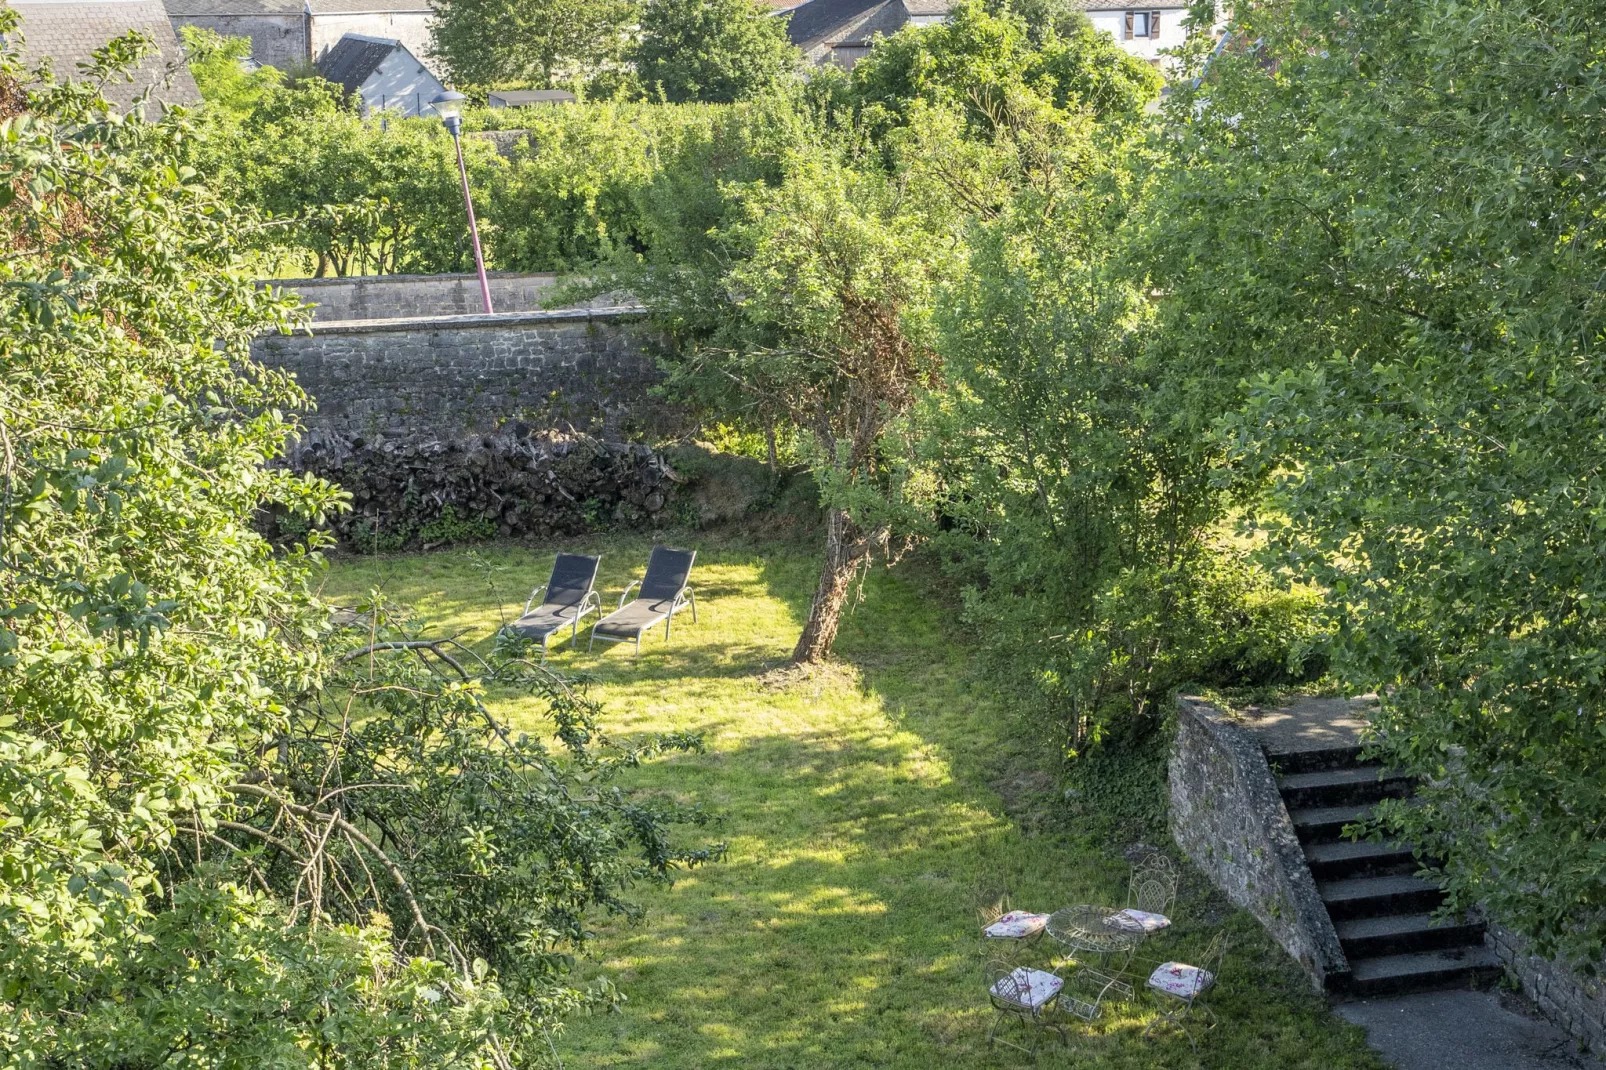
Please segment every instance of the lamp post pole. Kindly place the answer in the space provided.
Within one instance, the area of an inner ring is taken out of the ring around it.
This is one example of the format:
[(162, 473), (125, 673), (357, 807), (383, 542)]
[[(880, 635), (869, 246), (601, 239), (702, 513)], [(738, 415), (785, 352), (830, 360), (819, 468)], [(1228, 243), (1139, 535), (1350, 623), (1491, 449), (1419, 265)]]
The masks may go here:
[(435, 105), (444, 124), (453, 138), (473, 247), (476, 267), (485, 313), (493, 313), (492, 301), (472, 201), (460, 136), (462, 123), (459, 102), (466, 98), (463, 94), (448, 90), (436, 97), (431, 103)]

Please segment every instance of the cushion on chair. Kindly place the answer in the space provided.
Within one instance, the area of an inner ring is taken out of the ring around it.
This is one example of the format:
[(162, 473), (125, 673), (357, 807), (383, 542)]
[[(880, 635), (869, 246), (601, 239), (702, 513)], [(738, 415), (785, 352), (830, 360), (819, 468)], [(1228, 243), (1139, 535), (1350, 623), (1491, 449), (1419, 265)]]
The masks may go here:
[(1027, 911), (1010, 911), (982, 929), (986, 937), (994, 939), (1019, 939), (1032, 936), (1043, 931), (1049, 915), (1032, 913)]
[(1215, 979), (1213, 974), (1201, 968), (1177, 962), (1166, 962), (1157, 967), (1148, 979), (1149, 987), (1181, 999), (1189, 999), (1210, 987)]
[(992, 995), (1005, 1002), (1033, 1010), (1038, 1010), (1056, 996), (1064, 985), (1062, 979), (1048, 972), (1019, 966), (1009, 974), (994, 983), (991, 990)]
[(1136, 932), (1140, 931), (1146, 934), (1152, 934), (1170, 926), (1170, 919), (1162, 914), (1139, 910), (1135, 908), (1128, 908), (1117, 912), (1108, 919), (1109, 922), (1121, 928)]

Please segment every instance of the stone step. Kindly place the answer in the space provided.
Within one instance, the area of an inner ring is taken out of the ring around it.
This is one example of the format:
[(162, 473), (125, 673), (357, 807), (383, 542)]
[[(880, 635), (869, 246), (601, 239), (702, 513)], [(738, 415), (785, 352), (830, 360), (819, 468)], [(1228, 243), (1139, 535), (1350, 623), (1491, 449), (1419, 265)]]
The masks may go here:
[(1338, 920), (1430, 911), (1439, 906), (1443, 899), (1443, 892), (1437, 885), (1414, 876), (1370, 876), (1317, 882), (1317, 890), (1335, 924)]
[(1481, 945), (1460, 948), (1383, 956), (1351, 960), (1350, 989), (1360, 995), (1374, 995), (1405, 991), (1420, 991), (1435, 988), (1472, 986), (1494, 980), (1502, 974), (1501, 962), (1492, 951)]
[(1319, 881), (1365, 876), (1410, 875), (1420, 868), (1410, 845), (1396, 842), (1339, 841), (1308, 845), (1305, 850), (1305, 856), (1313, 877)]
[(1345, 768), (1292, 774), (1278, 778), (1278, 787), (1286, 805), (1291, 809), (1297, 808), (1332, 807), (1373, 803), (1384, 798), (1403, 798), (1411, 795), (1413, 782), (1408, 776), (1386, 772), (1378, 764)]
[(1428, 912), (1348, 919), (1334, 923), (1346, 956), (1351, 960), (1472, 945), (1481, 947), (1484, 929), (1483, 924), (1460, 920), (1437, 922)]
[(1343, 806), (1290, 809), (1290, 815), (1296, 834), (1302, 843), (1307, 845), (1340, 841), (1344, 827), (1361, 822), (1371, 814), (1373, 807), (1369, 804)]
[(1276, 751), (1268, 748), (1266, 752), (1267, 759), (1276, 775), (1287, 775), (1356, 766), (1360, 763), (1361, 746), (1356, 745), (1286, 751)]

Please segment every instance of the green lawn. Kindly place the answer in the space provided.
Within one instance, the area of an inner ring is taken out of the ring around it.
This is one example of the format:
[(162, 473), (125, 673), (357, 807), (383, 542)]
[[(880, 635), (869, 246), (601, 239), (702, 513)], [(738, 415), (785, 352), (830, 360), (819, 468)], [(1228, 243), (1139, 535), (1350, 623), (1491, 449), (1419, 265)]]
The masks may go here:
[[(755, 1068), (1017, 1066), (1029, 1059), (984, 1043), (989, 1021), (973, 914), (979, 901), (1007, 886), (1019, 906), (1122, 901), (1126, 865), (1115, 845), (1050, 830), (1061, 823), (1032, 819), (1051, 783), (1036, 772), (1007, 697), (992, 693), (971, 666), (965, 636), (918, 568), (873, 575), (838, 641), (839, 666), (802, 677), (781, 673), (812, 589), (815, 561), (805, 550), (686, 537), (702, 551), (694, 574), (702, 620), (677, 624), (670, 644), (656, 632), (637, 660), (626, 645), (554, 654), (553, 665), (594, 674), (612, 732), (698, 729), (708, 737), (708, 753), (665, 758), (643, 771), (641, 782), (703, 803), (723, 816), (717, 834), (731, 844), (726, 862), (685, 876), (670, 890), (642, 889), (648, 916), (638, 924), (598, 918), (601, 937), (584, 972), (616, 980), (629, 998), (624, 1011), (570, 1022), (556, 1042), (567, 1067)], [(1214, 1003), (1222, 1024), (1200, 1035), (1197, 1057), (1179, 1033), (1142, 1038), (1154, 1004), (1125, 1005), (1038, 1059), (1043, 1066), (1378, 1069), (1358, 1030), (1338, 1021), (1246, 914), (1234, 913), (1190, 874), (1172, 931), (1144, 953), (1187, 959), (1223, 924), (1236, 936)], [(498, 597), (511, 616), (549, 569), (553, 548), (503, 543), (478, 552), (498, 569), (494, 594), (467, 551), (341, 560), (332, 565), (325, 594), (344, 599), (376, 585), (427, 615), (438, 630), (484, 641), (499, 623)], [(568, 542), (565, 548), (604, 553), (601, 587), (606, 608), (643, 566), (650, 544), (642, 538), (596, 537)], [(539, 727), (517, 699), (503, 696), (499, 712), (527, 730)]]

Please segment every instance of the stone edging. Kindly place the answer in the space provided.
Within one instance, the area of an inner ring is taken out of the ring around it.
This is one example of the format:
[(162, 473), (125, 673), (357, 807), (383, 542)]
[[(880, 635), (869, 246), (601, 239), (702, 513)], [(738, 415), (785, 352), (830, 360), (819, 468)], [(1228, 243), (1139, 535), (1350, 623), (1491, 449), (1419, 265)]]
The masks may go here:
[(603, 309), (566, 309), (484, 314), (477, 313), (379, 319), (341, 320), (314, 323), (304, 330), (296, 330), (295, 334), (359, 334), (389, 331), (440, 328), (516, 327), (522, 325), (599, 321), (627, 321), (643, 319), (648, 315), (645, 306), (623, 306)]
[(1318, 989), (1342, 987), (1351, 972), (1335, 928), (1320, 897), (1260, 741), (1210, 703), (1195, 697), (1178, 697), (1178, 738), (1170, 764), (1172, 838), (1235, 904), (1249, 910), (1303, 968)]

